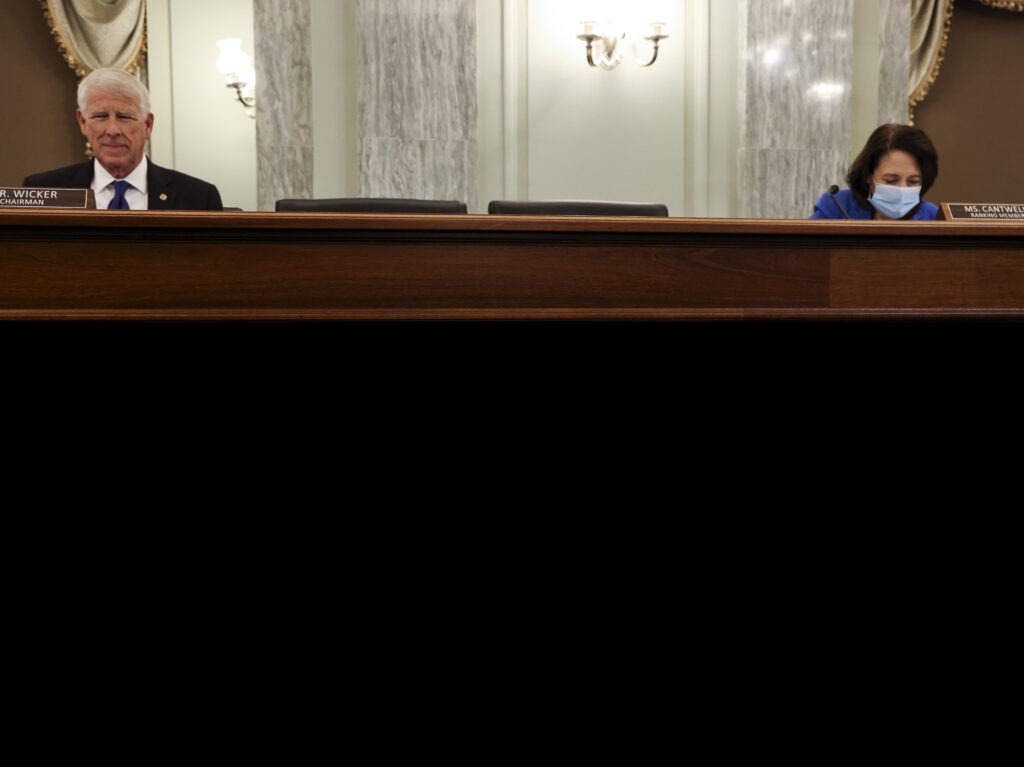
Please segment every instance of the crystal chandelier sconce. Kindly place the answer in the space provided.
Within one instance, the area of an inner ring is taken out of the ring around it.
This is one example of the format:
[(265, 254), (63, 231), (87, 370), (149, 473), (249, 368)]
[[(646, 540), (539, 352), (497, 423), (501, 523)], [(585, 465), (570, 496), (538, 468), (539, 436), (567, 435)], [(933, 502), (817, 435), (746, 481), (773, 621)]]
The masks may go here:
[(666, 22), (650, 22), (644, 32), (637, 35), (630, 35), (625, 29), (617, 27), (613, 22), (603, 25), (590, 21), (581, 22), (580, 33), (576, 37), (586, 44), (586, 59), (590, 67), (601, 67), (607, 70), (615, 69), (627, 55), (627, 49), (631, 49), (634, 58), (641, 67), (650, 67), (657, 60), (661, 41), (669, 37), (665, 32)]
[(234, 89), (237, 100), (243, 105), (248, 116), (255, 118), (255, 72), (252, 62), (252, 57), (241, 50), (241, 40), (237, 38), (228, 38), (217, 41), (220, 53), (217, 59), (217, 68), (226, 77), (227, 87)]

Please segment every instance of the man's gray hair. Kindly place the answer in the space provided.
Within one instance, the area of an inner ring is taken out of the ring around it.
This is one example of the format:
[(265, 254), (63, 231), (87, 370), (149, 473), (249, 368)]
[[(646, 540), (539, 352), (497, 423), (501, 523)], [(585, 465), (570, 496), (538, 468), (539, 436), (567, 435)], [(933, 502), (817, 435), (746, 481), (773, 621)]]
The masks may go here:
[(107, 67), (95, 69), (83, 78), (79, 84), (77, 92), (78, 108), (84, 113), (87, 107), (90, 92), (94, 90), (101, 90), (115, 93), (136, 103), (144, 116), (148, 116), (151, 111), (150, 95), (145, 85), (136, 77), (118, 68)]

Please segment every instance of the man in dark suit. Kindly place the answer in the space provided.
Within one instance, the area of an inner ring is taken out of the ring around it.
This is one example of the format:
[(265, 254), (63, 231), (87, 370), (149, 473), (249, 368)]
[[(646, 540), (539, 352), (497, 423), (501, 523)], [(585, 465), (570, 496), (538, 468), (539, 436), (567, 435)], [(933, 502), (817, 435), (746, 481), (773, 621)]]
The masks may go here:
[(154, 121), (148, 90), (140, 80), (117, 68), (101, 68), (93, 71), (82, 80), (78, 89), (77, 119), (82, 133), (88, 140), (94, 160), (30, 175), (23, 180), (24, 187), (82, 188), (94, 190), (97, 208), (153, 210), (224, 210), (217, 186), (192, 176), (155, 165), (145, 156), (145, 145), (152, 132)]

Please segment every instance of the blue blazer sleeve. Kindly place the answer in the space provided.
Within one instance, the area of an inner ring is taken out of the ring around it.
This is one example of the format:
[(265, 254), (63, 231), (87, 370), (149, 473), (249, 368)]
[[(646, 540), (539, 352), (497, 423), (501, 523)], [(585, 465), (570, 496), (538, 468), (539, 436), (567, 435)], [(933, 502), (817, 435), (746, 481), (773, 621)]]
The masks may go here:
[(823, 193), (816, 202), (812, 213), (809, 219), (838, 219), (845, 218), (837, 205), (827, 193)]

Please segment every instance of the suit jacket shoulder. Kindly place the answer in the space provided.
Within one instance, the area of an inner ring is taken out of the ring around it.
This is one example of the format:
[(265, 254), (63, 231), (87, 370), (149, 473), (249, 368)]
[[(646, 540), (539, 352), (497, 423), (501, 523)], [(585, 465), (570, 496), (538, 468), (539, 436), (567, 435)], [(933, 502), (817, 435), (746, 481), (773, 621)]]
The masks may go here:
[(150, 160), (147, 173), (149, 205), (150, 210), (224, 210), (219, 191), (215, 185), (185, 173), (155, 165)]
[(91, 188), (93, 173), (93, 161), (88, 161), (30, 175), (23, 180), (22, 187), (40, 187), (86, 189)]

